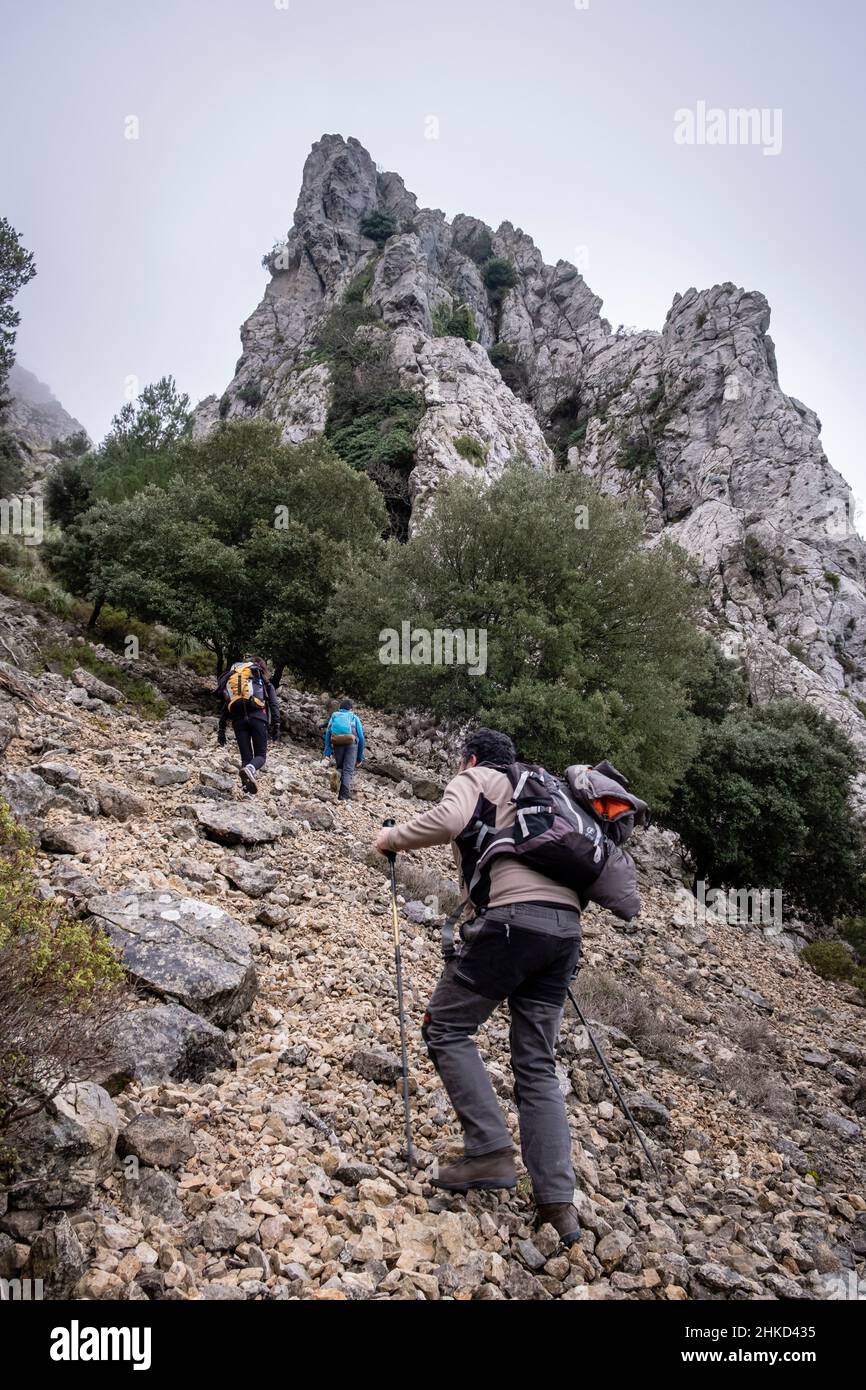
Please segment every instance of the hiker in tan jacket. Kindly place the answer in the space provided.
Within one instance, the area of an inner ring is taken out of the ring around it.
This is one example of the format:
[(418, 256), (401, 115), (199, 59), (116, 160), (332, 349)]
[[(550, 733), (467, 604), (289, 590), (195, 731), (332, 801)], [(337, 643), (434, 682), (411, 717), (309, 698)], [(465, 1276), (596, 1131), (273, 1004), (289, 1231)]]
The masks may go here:
[[(511, 1056), (523, 1158), (532, 1180), (539, 1222), (551, 1222), (567, 1245), (579, 1239), (578, 1215), (573, 1204), (575, 1180), (566, 1112), (555, 1071), (555, 1047), (567, 990), (580, 957), (580, 902), (576, 893), (509, 856), (491, 861), (486, 903), (462, 932), (464, 944), (459, 954), (447, 962), (424, 1017), (423, 1038), (464, 1130), (464, 1158), (441, 1169), (433, 1185), (450, 1190), (514, 1188), (517, 1179), (511, 1135), (472, 1037), (502, 1001), (507, 1000), (511, 1016)], [(471, 734), (463, 746), (460, 770), (447, 786), (440, 803), (404, 824), (381, 830), (376, 847), (386, 853), (454, 842), (479, 818), (499, 830), (514, 825), (513, 786), (504, 770), (517, 760), (512, 740), (500, 732), (484, 729)], [(603, 902), (612, 894), (631, 917), (639, 911), (631, 860), (618, 851), (605, 866), (590, 896)], [(463, 857), (454, 845), (465, 894)]]

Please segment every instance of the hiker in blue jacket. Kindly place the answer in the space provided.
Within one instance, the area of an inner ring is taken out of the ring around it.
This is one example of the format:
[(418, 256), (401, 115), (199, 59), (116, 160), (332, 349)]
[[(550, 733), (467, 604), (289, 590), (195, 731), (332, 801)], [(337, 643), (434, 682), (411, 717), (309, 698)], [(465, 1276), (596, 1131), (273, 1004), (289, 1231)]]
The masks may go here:
[(332, 776), (332, 789), (337, 790), (335, 783), (339, 784), (339, 800), (350, 800), (351, 788), (355, 767), (364, 761), (364, 734), (360, 719), (353, 711), (353, 702), (345, 698), (338, 709), (330, 718), (325, 733), (324, 753), (326, 758), (333, 757), (335, 766)]

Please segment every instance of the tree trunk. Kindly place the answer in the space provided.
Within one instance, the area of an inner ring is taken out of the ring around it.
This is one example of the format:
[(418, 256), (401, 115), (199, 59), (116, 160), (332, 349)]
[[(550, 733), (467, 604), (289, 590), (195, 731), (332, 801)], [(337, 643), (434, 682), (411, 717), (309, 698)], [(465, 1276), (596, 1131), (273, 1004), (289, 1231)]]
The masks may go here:
[(95, 599), (94, 606), (87, 624), (87, 629), (91, 630), (95, 628), (99, 617), (105, 602), (105, 595), (100, 595)]
[(279, 686), (285, 670), (285, 663), (281, 663), (275, 666), (272, 682), (276, 690)]

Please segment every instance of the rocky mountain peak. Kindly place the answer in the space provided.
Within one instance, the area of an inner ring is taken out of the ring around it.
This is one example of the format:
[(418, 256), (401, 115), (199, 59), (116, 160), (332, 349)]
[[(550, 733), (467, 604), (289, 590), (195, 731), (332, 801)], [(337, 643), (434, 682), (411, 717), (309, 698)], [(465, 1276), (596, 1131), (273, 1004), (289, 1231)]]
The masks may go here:
[(633, 499), (644, 512), (648, 539), (668, 534), (695, 557), (708, 589), (707, 624), (747, 661), (754, 697), (801, 695), (831, 714), (866, 749), (866, 547), (854, 527), (850, 490), (823, 453), (818, 415), (781, 389), (766, 297), (728, 282), (676, 294), (661, 331), (614, 330), (601, 315), (602, 302), (568, 261), (548, 266), (529, 235), (505, 221), (495, 230), (476, 217), (420, 207), (397, 173), (382, 173), (359, 141), (328, 134), (314, 145), (305, 165), (297, 209), (288, 238), (264, 259), (271, 276), (261, 303), (241, 329), (243, 353), (226, 393), (200, 403), (195, 424), (200, 435), (225, 418), (258, 414), (280, 421), (284, 439), (296, 443), (326, 429), (334, 392), (330, 364), (317, 347), (322, 324), (331, 311), (347, 302), (364, 307), (386, 332), (392, 364), (421, 403), (406, 494), (417, 515), (443, 476), (495, 476), (512, 457), (541, 468), (568, 467), (589, 473), (603, 490)]

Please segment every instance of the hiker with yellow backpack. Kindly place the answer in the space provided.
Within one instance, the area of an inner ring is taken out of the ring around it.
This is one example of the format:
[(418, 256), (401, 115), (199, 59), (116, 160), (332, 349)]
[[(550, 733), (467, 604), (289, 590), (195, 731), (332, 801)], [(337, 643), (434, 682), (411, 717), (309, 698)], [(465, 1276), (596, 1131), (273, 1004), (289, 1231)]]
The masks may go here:
[(258, 791), (257, 773), (265, 766), (268, 747), (269, 725), (271, 742), (278, 743), (280, 733), (280, 713), (275, 688), (270, 680), (267, 666), (263, 659), (256, 657), (236, 662), (218, 678), (217, 691), (222, 699), (222, 710), (218, 730), (218, 744), (223, 747), (226, 742), (226, 725), (231, 721), (241, 758), (240, 777), (244, 792), (249, 795)]

